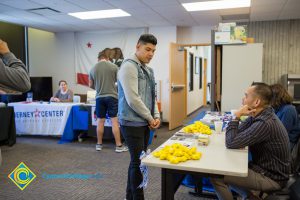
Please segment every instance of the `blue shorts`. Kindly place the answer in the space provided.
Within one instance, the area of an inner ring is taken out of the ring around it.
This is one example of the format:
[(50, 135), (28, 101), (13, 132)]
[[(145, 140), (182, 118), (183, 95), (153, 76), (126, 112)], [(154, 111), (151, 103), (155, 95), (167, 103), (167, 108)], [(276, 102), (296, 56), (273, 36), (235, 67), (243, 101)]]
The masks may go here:
[(96, 114), (97, 118), (106, 118), (106, 114), (111, 118), (116, 117), (118, 112), (118, 99), (117, 99), (113, 97), (98, 97), (96, 100)]

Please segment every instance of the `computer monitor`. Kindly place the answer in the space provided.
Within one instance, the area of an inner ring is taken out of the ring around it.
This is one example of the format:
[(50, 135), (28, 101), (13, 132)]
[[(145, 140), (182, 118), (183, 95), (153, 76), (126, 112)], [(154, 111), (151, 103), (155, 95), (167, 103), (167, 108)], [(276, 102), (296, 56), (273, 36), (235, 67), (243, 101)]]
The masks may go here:
[(294, 84), (294, 100), (299, 101), (300, 99), (300, 84)]
[(33, 94), (33, 100), (38, 101), (49, 101), (52, 96), (53, 96), (52, 87), (52, 77), (30, 77), (31, 85), (31, 89), (27, 92), (32, 92)]

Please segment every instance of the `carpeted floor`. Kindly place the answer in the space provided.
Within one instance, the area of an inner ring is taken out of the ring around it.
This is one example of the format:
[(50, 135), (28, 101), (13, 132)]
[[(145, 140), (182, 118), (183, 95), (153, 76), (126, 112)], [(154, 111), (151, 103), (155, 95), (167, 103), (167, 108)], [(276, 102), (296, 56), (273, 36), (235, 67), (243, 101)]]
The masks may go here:
[[(14, 200), (18, 199), (39, 200), (46, 200), (81, 199), (92, 200), (96, 199), (103, 200), (123, 200), (125, 197), (125, 191), (127, 176), (127, 172), (129, 161), (129, 153), (115, 153), (113, 141), (105, 141), (103, 150), (100, 153), (95, 151), (96, 138), (86, 138), (82, 143), (76, 142), (65, 144), (58, 144), (59, 138), (30, 136), (17, 137), (17, 142), (13, 147), (1, 146), (3, 162), (0, 171), (0, 200)], [(7, 176), (23, 161), (37, 176), (22, 192)], [(145, 198), (151, 200), (159, 200), (161, 197), (161, 189), (160, 185), (161, 181), (160, 169), (151, 167), (149, 174), (149, 183), (148, 187), (145, 191)], [(168, 127), (163, 127), (156, 131), (156, 135), (150, 148), (154, 149), (161, 144), (173, 134), (177, 130), (168, 131)], [(192, 189), (181, 186), (175, 195), (175, 199), (202, 199), (190, 196), (187, 192)], [(197, 112), (192, 114), (187, 121), (198, 115), (204, 109), (201, 109)], [(70, 174), (80, 176), (81, 178), (72, 179), (65, 176)], [(87, 178), (83, 180), (83, 174)]]

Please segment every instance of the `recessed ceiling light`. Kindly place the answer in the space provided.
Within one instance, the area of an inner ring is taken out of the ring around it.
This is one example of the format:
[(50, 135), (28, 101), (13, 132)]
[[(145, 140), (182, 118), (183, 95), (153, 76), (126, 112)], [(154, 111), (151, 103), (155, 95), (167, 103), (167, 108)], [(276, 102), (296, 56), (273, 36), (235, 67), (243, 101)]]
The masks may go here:
[(131, 16), (130, 14), (126, 12), (121, 9), (111, 9), (109, 10), (90, 11), (84, 12), (69, 13), (67, 14), (76, 17), (80, 19), (86, 20), (87, 19), (92, 19), (109, 18), (120, 17)]
[(198, 11), (211, 10), (224, 9), (237, 8), (246, 7), (250, 7), (251, 3), (251, 0), (220, 0), (218, 1), (210, 1), (202, 2), (186, 3), (182, 3), (183, 7), (188, 11)]

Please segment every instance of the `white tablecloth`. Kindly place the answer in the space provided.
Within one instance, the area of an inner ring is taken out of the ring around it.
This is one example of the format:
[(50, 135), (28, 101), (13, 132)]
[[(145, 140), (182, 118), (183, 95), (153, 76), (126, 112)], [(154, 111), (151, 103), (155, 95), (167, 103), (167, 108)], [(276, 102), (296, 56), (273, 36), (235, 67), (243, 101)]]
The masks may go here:
[(27, 103), (22, 102), (18, 103), (9, 103), (8, 105), (14, 107), (16, 127), (17, 134), (36, 135), (63, 135), (64, 129), (72, 107), (74, 105), (79, 105), (72, 103), (57, 103), (39, 102)]

